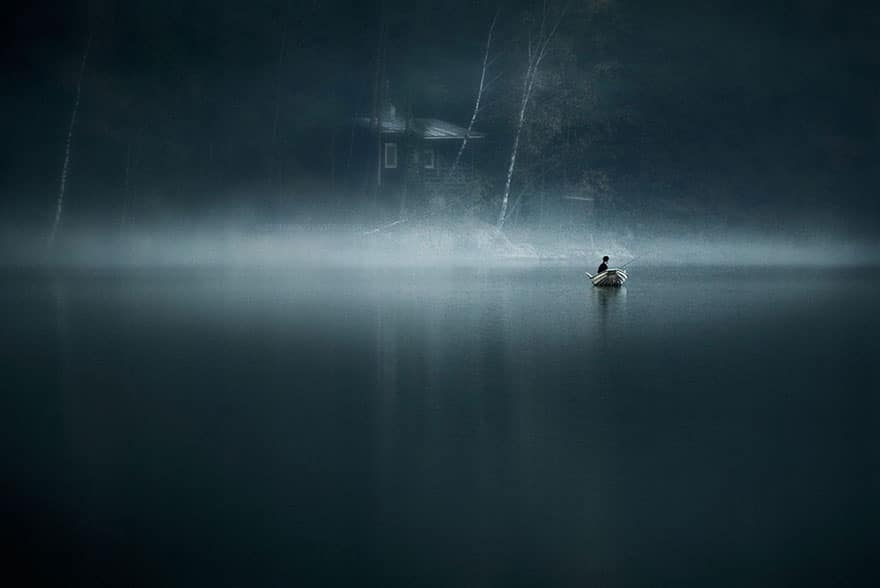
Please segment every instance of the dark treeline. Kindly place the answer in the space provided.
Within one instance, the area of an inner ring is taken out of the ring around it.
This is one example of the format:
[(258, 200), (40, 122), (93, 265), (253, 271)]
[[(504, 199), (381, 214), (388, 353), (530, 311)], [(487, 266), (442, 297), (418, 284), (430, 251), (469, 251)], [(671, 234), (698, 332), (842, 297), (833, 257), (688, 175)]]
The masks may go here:
[(543, 9), (561, 20), (536, 77), (511, 190), (511, 211), (519, 223), (533, 222), (547, 194), (585, 197), (597, 204), (584, 214), (611, 214), (624, 218), (656, 213), (666, 218), (773, 225), (781, 215), (829, 214), (870, 228), (875, 211), (879, 120), (877, 10), (838, 3), (647, 2), (627, 0), (480, 2), (362, 2), (351, 0), (146, 2), (109, 0), (61, 4), (23, 3), (14, 8), (13, 27), (4, 46), (2, 111), (7, 131), (2, 163), (5, 216), (37, 224), (51, 219), (79, 62), (88, 37), (92, 37), (71, 161), (68, 217), (126, 222), (169, 215), (184, 219), (242, 207), (267, 217), (358, 211), (356, 195), (338, 193), (347, 167), (334, 154), (346, 139), (351, 116), (371, 113), (379, 34), (384, 35), (383, 72), (391, 102), (406, 115), (438, 117), (466, 125), (472, 113), (488, 26), (498, 11), (487, 92), (475, 127), (488, 135), (482, 167), (481, 215), (493, 223), (500, 207), (528, 62), (526, 47), (539, 29)]

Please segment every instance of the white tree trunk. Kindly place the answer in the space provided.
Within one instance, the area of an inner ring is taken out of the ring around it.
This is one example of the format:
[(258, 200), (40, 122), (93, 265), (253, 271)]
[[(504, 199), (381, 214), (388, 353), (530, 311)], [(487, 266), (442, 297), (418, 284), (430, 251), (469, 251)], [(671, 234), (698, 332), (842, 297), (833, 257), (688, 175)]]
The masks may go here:
[(385, 2), (381, 0), (379, 10), (379, 31), (376, 52), (376, 66), (374, 84), (374, 115), (376, 150), (376, 169), (375, 184), (373, 194), (373, 205), (377, 203), (382, 184), (383, 160), (382, 119), (385, 94), (384, 92), (386, 27), (385, 14)]
[[(274, 110), (271, 131), (271, 136), (268, 185), (271, 188), (278, 188), (281, 182), (278, 171), (278, 148), (277, 144), (278, 128), (280, 116), (282, 78), (282, 74), (287, 47), (287, 28), (284, 27), (277, 61), (275, 85)], [(282, 197), (279, 190), (278, 197), (280, 206)]]
[(127, 221), (129, 202), (130, 173), (131, 171), (131, 144), (130, 140), (127, 146), (123, 191), (123, 204), (120, 223), (120, 227), (125, 228)]
[(500, 213), (496, 225), (497, 229), (501, 230), (505, 222), (508, 209), (511, 184), (515, 168), (522, 127), (524, 125), (526, 109), (528, 104), (528, 87), (526, 87), (521, 104), (513, 145), (511, 151)]
[(507, 217), (511, 184), (515, 169), (521, 133), (526, 117), (526, 113), (540, 65), (568, 9), (568, 4), (561, 10), (552, 27), (547, 30), (548, 2), (545, 0), (543, 7), (541, 23), (538, 31), (537, 38), (533, 39), (530, 30), (528, 45), (528, 63), (523, 86), (523, 91), (514, 140), (511, 151), (501, 207), (496, 225), (497, 230), (502, 230)]
[(486, 84), (486, 77), (489, 61), (489, 57), (496, 23), (498, 14), (496, 13), (491, 23), (487, 37), (481, 71), (480, 79), (474, 107), (464, 138), (459, 148), (453, 163), (450, 169), (449, 175), (452, 176), (456, 170), (473, 130), (479, 112), (482, 97)]
[(56, 202), (56, 208), (53, 222), (47, 245), (50, 250), (53, 247), (57, 233), (62, 220), (64, 203), (69, 167), (72, 142), (78, 111), (80, 100), (82, 83), (89, 53), (91, 41), (91, 36), (89, 36), (84, 50), (78, 75), (74, 101), (66, 142), (58, 195)]

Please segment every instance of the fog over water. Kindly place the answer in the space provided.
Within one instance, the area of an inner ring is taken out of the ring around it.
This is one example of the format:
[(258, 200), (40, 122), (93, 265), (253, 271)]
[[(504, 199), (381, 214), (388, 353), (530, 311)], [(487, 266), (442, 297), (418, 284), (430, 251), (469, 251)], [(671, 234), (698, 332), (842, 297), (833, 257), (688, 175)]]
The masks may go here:
[[(607, 587), (880, 586), (875, 554), (880, 553), (880, 197), (880, 11), (873, 2), (730, 0), (284, 0), (8, 0), (0, 67), (0, 534), (5, 556), (0, 581), (24, 586), (229, 587)], [(629, 274), (623, 287), (594, 287), (590, 278), (604, 257)]]
[(173, 222), (150, 228), (91, 227), (67, 230), (54, 250), (47, 249), (45, 231), (8, 228), (0, 231), (0, 263), (10, 266), (177, 266), (222, 265), (263, 267), (285, 265), (357, 267), (367, 265), (478, 265), (557, 262), (592, 268), (603, 255), (610, 255), (617, 266), (635, 259), (641, 265), (710, 264), (788, 266), (813, 265), (874, 265), (880, 262), (880, 239), (870, 232), (835, 228), (833, 223), (789, 229), (702, 227), (695, 223), (679, 223), (664, 227), (656, 223), (623, 222), (619, 230), (612, 229), (610, 221), (592, 229), (577, 228), (564, 230), (534, 228), (510, 229), (500, 233), (488, 224), (471, 221), (434, 221), (407, 221), (384, 229), (387, 223), (372, 225), (330, 222), (305, 225), (273, 223), (259, 226), (229, 222), (217, 226), (206, 222), (175, 228)]

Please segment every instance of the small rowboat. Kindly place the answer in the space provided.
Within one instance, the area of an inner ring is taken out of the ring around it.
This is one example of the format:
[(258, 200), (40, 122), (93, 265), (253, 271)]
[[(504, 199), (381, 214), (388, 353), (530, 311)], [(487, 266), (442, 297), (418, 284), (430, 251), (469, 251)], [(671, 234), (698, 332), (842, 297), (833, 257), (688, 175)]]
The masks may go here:
[(624, 284), (628, 277), (625, 271), (621, 269), (612, 268), (595, 275), (595, 276), (587, 272), (586, 275), (592, 282), (595, 287), (618, 287)]

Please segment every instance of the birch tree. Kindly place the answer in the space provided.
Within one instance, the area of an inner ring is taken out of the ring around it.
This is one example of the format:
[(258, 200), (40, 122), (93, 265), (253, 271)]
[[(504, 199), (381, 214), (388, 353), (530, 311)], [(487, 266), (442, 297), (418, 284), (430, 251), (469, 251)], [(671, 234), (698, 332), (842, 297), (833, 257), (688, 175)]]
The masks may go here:
[(288, 31), (286, 23), (282, 28), (281, 38), (276, 67), (276, 74), (274, 88), (274, 110), (271, 128), (270, 161), (270, 169), (268, 181), (270, 187), (277, 187), (281, 182), (278, 161), (279, 157), (278, 150), (278, 130), (281, 107), (282, 95), (282, 77), (287, 49), (287, 41)]
[(73, 106), (66, 140), (64, 156), (54, 218), (47, 244), (49, 249), (53, 247), (59, 226), (62, 220), (64, 201), (69, 170), (70, 157), (74, 131), (80, 102), (82, 83), (87, 63), (91, 42), (91, 35), (88, 36), (83, 53), (78, 74)]
[(479, 113), (481, 109), (481, 103), (484, 92), (491, 83), (486, 80), (487, 71), (490, 65), (490, 54), (498, 15), (498, 11), (496, 11), (489, 28), (486, 40), (479, 83), (472, 114), (463, 139), (449, 172), (450, 177), (456, 171), (469, 140)]
[(524, 76), (516, 121), (514, 139), (510, 154), (500, 212), (496, 224), (498, 230), (502, 230), (507, 218), (511, 185), (516, 165), (523, 127), (526, 120), (528, 109), (542, 62), (567, 11), (567, 3), (551, 23), (549, 2), (545, 0), (542, 6), (540, 25), (534, 35), (530, 29), (528, 36), (526, 71)]

